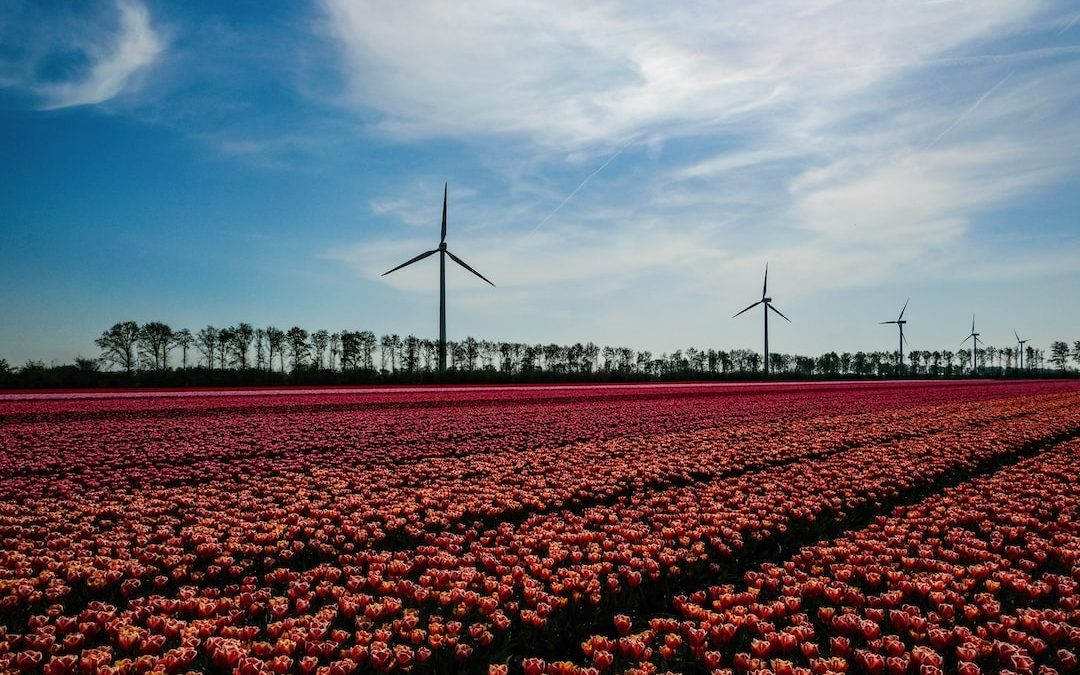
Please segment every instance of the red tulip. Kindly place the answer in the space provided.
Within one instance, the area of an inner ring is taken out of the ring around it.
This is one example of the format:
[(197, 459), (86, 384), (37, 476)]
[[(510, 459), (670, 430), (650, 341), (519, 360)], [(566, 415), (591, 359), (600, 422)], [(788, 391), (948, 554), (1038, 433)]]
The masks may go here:
[(522, 667), (525, 675), (540, 675), (546, 670), (546, 664), (543, 660), (536, 658), (525, 658), (522, 663)]

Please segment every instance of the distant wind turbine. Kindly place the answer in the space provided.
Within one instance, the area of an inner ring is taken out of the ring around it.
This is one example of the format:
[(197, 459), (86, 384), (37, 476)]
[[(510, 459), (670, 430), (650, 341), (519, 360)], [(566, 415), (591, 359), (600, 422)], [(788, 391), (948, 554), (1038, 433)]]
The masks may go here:
[(442, 214), (441, 239), (437, 248), (423, 253), (380, 275), (385, 276), (391, 273), (432, 255), (438, 253), (440, 257), (440, 298), (439, 321), (439, 371), (445, 371), (446, 365), (446, 306), (445, 259), (447, 255), (454, 261), (478, 277), (494, 287), (493, 283), (448, 250), (446, 242), (447, 230), (447, 185), (444, 184), (444, 200)]
[(980, 334), (975, 331), (975, 318), (973, 313), (972, 327), (971, 332), (960, 345), (964, 345), (969, 339), (973, 339), (972, 346), (972, 372), (977, 371), (976, 350)]
[(899, 363), (902, 368), (904, 361), (904, 345), (905, 341), (904, 334), (904, 325), (908, 322), (902, 319), (910, 298), (904, 303), (904, 305), (897, 320), (880, 322), (881, 325), (888, 324), (897, 324), (899, 329), (899, 342), (900, 346), (899, 359)]
[(1023, 353), (1024, 345), (1029, 339), (1020, 339), (1017, 332), (1014, 328), (1014, 334), (1016, 338), (1018, 346), (1019, 360), (1019, 369), (1023, 370)]
[(763, 305), (764, 323), (764, 374), (768, 375), (769, 369), (769, 354), (768, 331), (768, 313), (770, 309), (786, 320), (790, 322), (790, 319), (772, 305), (772, 299), (767, 296), (767, 282), (768, 262), (765, 269), (762, 299), (752, 304), (736, 314), (732, 317), (734, 318), (759, 305)]

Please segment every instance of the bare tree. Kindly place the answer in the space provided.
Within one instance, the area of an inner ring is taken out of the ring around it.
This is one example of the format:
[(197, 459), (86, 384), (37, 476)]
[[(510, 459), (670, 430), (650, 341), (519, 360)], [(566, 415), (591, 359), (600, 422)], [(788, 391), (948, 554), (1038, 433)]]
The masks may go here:
[(210, 371), (214, 369), (214, 359), (217, 352), (219, 341), (219, 330), (209, 324), (207, 327), (200, 330), (197, 335), (196, 341), (196, 345), (200, 352), (206, 357), (207, 367)]
[(337, 370), (337, 361), (340, 354), (342, 345), (341, 338), (341, 334), (335, 332), (330, 334), (328, 343), (329, 359), (329, 370)]
[(410, 373), (416, 372), (419, 368), (420, 356), (420, 340), (412, 335), (408, 335), (403, 342), (403, 352), (402, 363), (404, 371)]
[(273, 358), (276, 352), (279, 358), (280, 371), (284, 373), (284, 361), (285, 333), (281, 329), (271, 326), (266, 328), (268, 351), (268, 366), (272, 372)]
[(1060, 370), (1064, 371), (1067, 365), (1070, 356), (1068, 343), (1062, 341), (1055, 341), (1051, 344), (1050, 351), (1050, 362), (1057, 366)]
[(168, 354), (173, 345), (174, 335), (172, 328), (162, 322), (154, 321), (146, 324), (141, 327), (139, 332), (138, 343), (143, 353), (144, 359), (148, 367), (158, 371), (162, 371), (168, 369)]
[(218, 357), (221, 369), (224, 370), (228, 368), (230, 363), (230, 353), (233, 349), (233, 344), (235, 336), (235, 328), (230, 326), (218, 330)]
[(266, 330), (262, 328), (256, 328), (254, 334), (255, 356), (255, 368), (261, 371), (265, 369), (266, 359)]
[(403, 340), (398, 334), (391, 334), (391, 343), (392, 347), (391, 350), (392, 368), (395, 373), (399, 370), (399, 362), (401, 353), (403, 349)]
[(188, 364), (188, 353), (194, 341), (194, 339), (189, 329), (185, 328), (177, 331), (174, 335), (173, 342), (181, 350), (182, 368), (187, 370)]
[(239, 368), (246, 370), (248, 366), (248, 353), (255, 334), (252, 326), (247, 323), (241, 323), (234, 327), (230, 327), (231, 343)]
[(324, 329), (320, 329), (311, 334), (311, 346), (314, 353), (314, 364), (317, 369), (322, 369), (324, 364), (324, 358), (329, 341), (330, 336), (328, 331)]
[(308, 332), (300, 327), (294, 326), (286, 334), (286, 339), (290, 352), (292, 363), (292, 371), (296, 374), (304, 365), (309, 353), (308, 336)]
[(136, 346), (141, 330), (135, 321), (126, 321), (115, 324), (94, 341), (102, 351), (102, 360), (123, 369), (128, 375), (132, 374), (137, 366), (136, 359)]
[(340, 332), (341, 352), (341, 367), (343, 371), (357, 368), (360, 357), (360, 332), (344, 330)]
[(388, 370), (387, 367), (388, 362), (392, 364), (391, 352), (393, 348), (393, 343), (390, 335), (382, 335), (379, 341), (380, 353), (380, 370), (384, 372)]
[(359, 333), (360, 355), (360, 368), (367, 370), (374, 370), (374, 353), (377, 346), (377, 339), (375, 335), (372, 331), (362, 331)]

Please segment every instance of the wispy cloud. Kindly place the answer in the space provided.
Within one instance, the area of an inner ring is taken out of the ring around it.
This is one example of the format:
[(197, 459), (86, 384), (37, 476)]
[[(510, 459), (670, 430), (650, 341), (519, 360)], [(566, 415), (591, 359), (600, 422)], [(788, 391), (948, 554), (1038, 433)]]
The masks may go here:
[[(23, 56), (21, 62), (4, 64), (6, 84), (25, 90), (38, 99), (38, 109), (52, 110), (106, 102), (138, 85), (140, 76), (159, 60), (165, 49), (164, 39), (152, 25), (149, 9), (136, 0), (118, 0), (110, 11), (88, 16), (65, 15), (46, 8), (38, 8), (38, 19), (46, 24), (23, 26), (23, 48), (9, 53)], [(57, 73), (48, 74), (51, 64), (57, 62), (73, 64)]]
[[(382, 132), (404, 139), (447, 137), (474, 142), (491, 151), (508, 138), (534, 165), (534, 175), (578, 176), (554, 192), (547, 177), (528, 188), (535, 225), (518, 227), (531, 254), (505, 268), (514, 280), (632, 278), (667, 272), (667, 284), (692, 288), (755, 270), (766, 257), (806, 274), (796, 293), (881, 281), (937, 250), (947, 250), (954, 263), (978, 218), (1058, 181), (1076, 163), (1061, 150), (1060, 137), (1074, 134), (1068, 113), (1080, 98), (1066, 83), (1078, 81), (1074, 46), (1025, 46), (1002, 52), (1000, 45), (1048, 21), (1053, 4), (1021, 1), (863, 4), (831, 1), (681, 5), (662, 14), (631, 4), (591, 6), (526, 2), (445, 6), (422, 3), (377, 9), (359, 0), (322, 0), (356, 110), (379, 113), (373, 124)], [(663, 157), (615, 163), (630, 138), (647, 138), (666, 149)], [(558, 256), (580, 257), (581, 269), (571, 272)], [(738, 258), (719, 254), (718, 241), (742, 251)], [(368, 242), (353, 253), (373, 254), (380, 243)], [(485, 198), (515, 206), (521, 202), (501, 195)], [(581, 181), (583, 159), (597, 167)], [(1037, 128), (1025, 122), (1035, 113), (1044, 116)], [(512, 251), (516, 244), (508, 238), (499, 245)], [(683, 264), (706, 257), (709, 265)]]
[(116, 96), (132, 83), (134, 76), (154, 62), (164, 49), (163, 42), (151, 26), (148, 8), (132, 0), (125, 0), (117, 3), (120, 23), (114, 42), (109, 48), (95, 46), (91, 48), (93, 63), (86, 78), (78, 81), (43, 86), (40, 90), (46, 99), (44, 109), (54, 109), (81, 105), (101, 103)]
[(711, 127), (761, 111), (801, 104), (809, 94), (818, 102), (832, 101), (878, 82), (891, 64), (938, 57), (955, 47), (1031, 14), (1031, 2), (998, 2), (990, 6), (968, 3), (921, 6), (911, 3), (889, 3), (886, 7), (843, 2), (691, 3), (661, 14), (632, 5), (582, 6), (576, 3), (467, 3), (452, 6), (414, 3), (388, 8), (350, 0), (323, 0), (332, 33), (342, 47), (356, 105), (383, 112), (382, 128), (404, 136), (519, 134), (553, 147), (575, 147), (662, 127), (669, 135)]

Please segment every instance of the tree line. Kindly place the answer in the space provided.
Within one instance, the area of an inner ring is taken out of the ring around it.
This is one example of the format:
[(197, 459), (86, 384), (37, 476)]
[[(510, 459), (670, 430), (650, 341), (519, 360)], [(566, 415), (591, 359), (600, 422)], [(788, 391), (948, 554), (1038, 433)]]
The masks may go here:
[[(221, 328), (207, 326), (196, 331), (173, 328), (162, 322), (122, 321), (107, 329), (94, 341), (101, 354), (93, 358), (77, 357), (74, 363), (48, 367), (36, 360), (14, 369), (0, 358), (0, 386), (74, 386), (262, 384), (337, 384), (391, 382), (464, 381), (739, 379), (762, 377), (762, 356), (754, 350), (689, 347), (659, 354), (627, 347), (601, 346), (591, 342), (566, 345), (491, 341), (468, 338), (447, 343), (448, 371), (438, 373), (438, 341), (415, 336), (381, 335), (368, 331), (265, 327), (242, 323)], [(1058, 340), (1051, 345), (1048, 360), (1045, 350), (1028, 345), (1023, 353), (1023, 369), (1019, 368), (1021, 353), (1017, 347), (981, 346), (972, 365), (970, 350), (910, 350), (903, 365), (898, 351), (829, 352), (816, 357), (778, 353), (770, 354), (770, 371), (779, 378), (903, 377), (1020, 376), (1068, 374), (1071, 362), (1080, 365), (1080, 339), (1071, 344)]]

